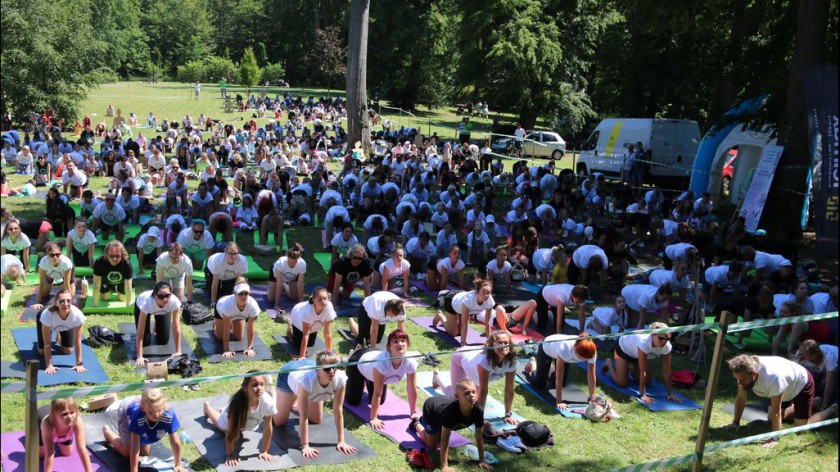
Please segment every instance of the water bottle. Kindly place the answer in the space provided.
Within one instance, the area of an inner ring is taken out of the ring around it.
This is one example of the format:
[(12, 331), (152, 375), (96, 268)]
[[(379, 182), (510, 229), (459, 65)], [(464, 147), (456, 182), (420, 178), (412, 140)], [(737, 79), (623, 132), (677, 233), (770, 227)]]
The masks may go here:
[(86, 280), (86, 276), (82, 279), (81, 286), (81, 296), (82, 298), (86, 298), (87, 296), (89, 285), (88, 281)]
[(183, 428), (179, 432), (179, 437), (182, 443), (184, 444), (188, 444), (192, 442), (192, 438), (191, 437)]

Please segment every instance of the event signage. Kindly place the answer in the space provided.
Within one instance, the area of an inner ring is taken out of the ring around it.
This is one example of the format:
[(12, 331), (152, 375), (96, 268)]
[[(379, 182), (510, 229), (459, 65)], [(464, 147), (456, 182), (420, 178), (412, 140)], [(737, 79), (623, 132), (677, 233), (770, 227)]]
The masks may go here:
[(751, 232), (756, 231), (763, 211), (774, 175), (784, 147), (772, 145), (763, 147), (761, 156), (745, 198), (739, 215), (745, 217), (746, 221), (746, 229)]

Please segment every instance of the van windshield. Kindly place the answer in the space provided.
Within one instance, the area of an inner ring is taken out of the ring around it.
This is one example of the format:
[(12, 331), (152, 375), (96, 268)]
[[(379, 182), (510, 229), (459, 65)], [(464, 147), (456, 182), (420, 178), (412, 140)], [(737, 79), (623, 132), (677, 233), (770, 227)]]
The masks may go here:
[(584, 150), (596, 150), (600, 134), (600, 130), (595, 130), (590, 136), (584, 145)]

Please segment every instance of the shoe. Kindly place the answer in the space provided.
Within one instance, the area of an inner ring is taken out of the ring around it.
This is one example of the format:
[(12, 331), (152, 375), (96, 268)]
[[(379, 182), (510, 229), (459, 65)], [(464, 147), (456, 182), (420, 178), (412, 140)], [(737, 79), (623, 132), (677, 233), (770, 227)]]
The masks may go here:
[(423, 462), (423, 468), (430, 470), (435, 470), (436, 467), (432, 459), (429, 454), (425, 449), (421, 449), (419, 455)]
[(425, 275), (421, 273), (418, 273), (417, 275), (416, 273), (415, 280), (423, 281), (425, 277)]
[(285, 310), (281, 309), (276, 311), (278, 312), (277, 313), (273, 320), (277, 323), (288, 324), (290, 323), (290, 317), (289, 313)]
[(515, 434), (504, 438), (499, 438), (496, 443), (497, 446), (506, 451), (513, 453), (518, 454), (523, 452), (523, 450), (515, 445), (513, 438), (519, 438)]
[(414, 286), (411, 286), (409, 290), (409, 293), (413, 295), (416, 295), (419, 291), (418, 287)]
[(434, 354), (424, 354), (421, 363), (427, 366), (434, 367), (438, 366), (442, 361), (437, 358)]
[(416, 449), (411, 449), (406, 452), (406, 460), (411, 466), (429, 470), (434, 470), (435, 466), (427, 452), (423, 449), (418, 450)]

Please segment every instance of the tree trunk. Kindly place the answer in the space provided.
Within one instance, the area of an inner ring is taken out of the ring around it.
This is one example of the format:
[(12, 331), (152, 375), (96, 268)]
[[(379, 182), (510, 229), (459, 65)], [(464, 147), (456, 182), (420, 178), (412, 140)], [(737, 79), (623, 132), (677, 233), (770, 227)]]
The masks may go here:
[(763, 213), (764, 228), (776, 239), (788, 242), (797, 242), (801, 237), (801, 219), (808, 168), (810, 164), (809, 141), (806, 110), (801, 80), (801, 65), (824, 62), (829, 11), (829, 0), (811, 0), (800, 2), (794, 48), (789, 80), (787, 88), (784, 118), (780, 124), (778, 144), (785, 147), (778, 165), (785, 170), (776, 171)]
[[(314, 10), (313, 48), (317, 47), (319, 40), (319, 33), (321, 29), (321, 0), (313, 0), (312, 3)], [(312, 61), (310, 73), (310, 82), (313, 84), (320, 84), (321, 74), (318, 59)]]
[(367, 157), (371, 152), (370, 127), (368, 116), (368, 111), (366, 89), (369, 14), (370, 0), (352, 0), (350, 10), (350, 18), (348, 48), (347, 83), (348, 149), (352, 148), (356, 141), (361, 141)]
[(535, 127), (538, 116), (537, 110), (530, 106), (525, 106), (520, 111), (519, 118), (519, 122), (525, 130), (529, 130)]

